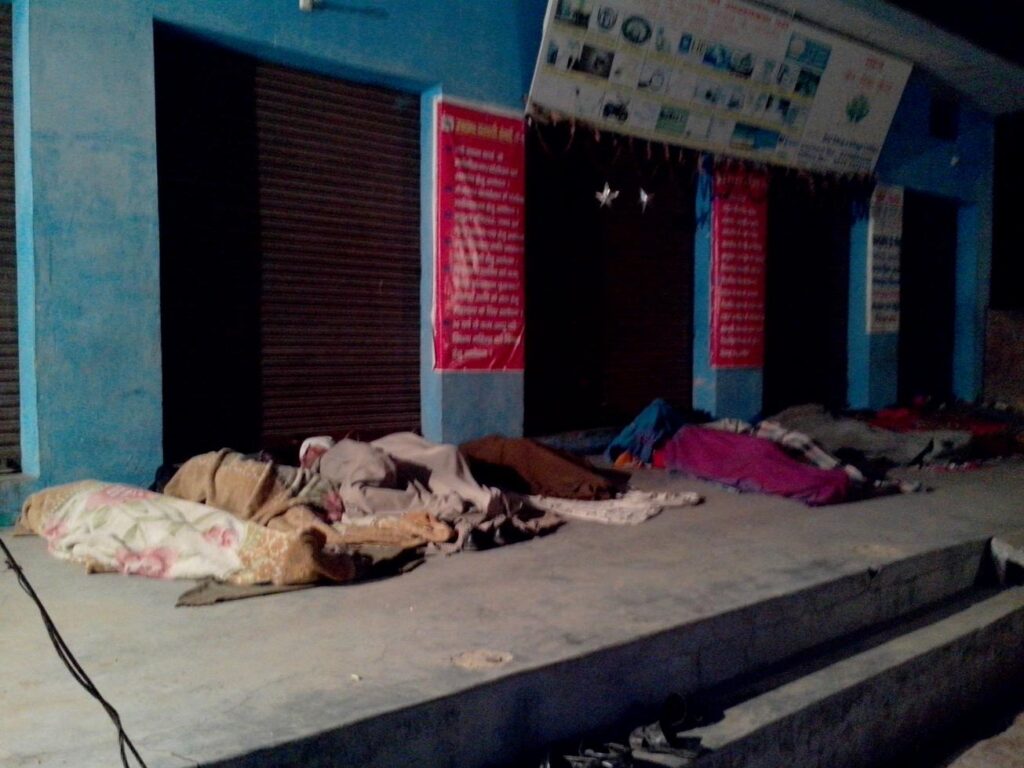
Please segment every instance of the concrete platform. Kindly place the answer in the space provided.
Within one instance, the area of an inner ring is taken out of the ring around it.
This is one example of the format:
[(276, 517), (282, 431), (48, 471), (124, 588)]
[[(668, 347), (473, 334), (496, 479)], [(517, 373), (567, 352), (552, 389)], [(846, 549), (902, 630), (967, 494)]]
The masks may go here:
[(757, 694), (744, 698), (726, 709), (720, 721), (688, 731), (687, 736), (698, 736), (707, 752), (699, 762), (700, 768), (779, 768), (783, 766), (827, 766), (831, 768), (878, 766), (942, 736), (961, 722), (964, 713), (981, 709), (997, 695), (1019, 690), (1024, 677), (1021, 641), (1024, 636), (1024, 586), (997, 591), (983, 590), (889, 627), (863, 649), (848, 647), (857, 643), (838, 643), (840, 657), (811, 670), (802, 670)]
[[(1015, 462), (964, 474), (920, 474), (936, 492), (815, 509), (764, 496), (739, 495), (653, 471), (636, 474), (636, 487), (699, 490), (708, 496), (704, 506), (670, 511), (634, 529), (574, 522), (548, 538), (502, 549), (435, 560), (406, 576), (376, 583), (311, 590), (191, 610), (172, 607), (185, 585), (114, 576), (89, 576), (48, 556), (40, 540), (6, 538), (82, 665), (115, 708), (151, 768), (191, 766), (493, 765), (508, 762), (547, 741), (634, 718), (642, 721), (668, 691), (693, 691), (861, 626), (906, 613), (971, 587), (991, 536), (1024, 527), (1024, 463)], [(103, 711), (72, 681), (54, 654), (36, 612), (10, 574), (0, 574), (0, 713), (0, 766), (109, 766), (117, 763), (115, 734)], [(468, 670), (451, 663), (459, 653), (481, 650), (511, 653), (512, 660), (495, 668)]]

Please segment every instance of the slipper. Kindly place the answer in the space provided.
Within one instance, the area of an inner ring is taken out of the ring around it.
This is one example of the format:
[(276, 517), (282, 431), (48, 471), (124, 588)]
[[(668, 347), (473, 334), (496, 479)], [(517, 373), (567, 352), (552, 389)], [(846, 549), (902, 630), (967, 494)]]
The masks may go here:
[(580, 748), (580, 755), (565, 755), (564, 759), (571, 768), (632, 768), (631, 751), (629, 747), (613, 743), (609, 743), (601, 750), (586, 748)]
[(671, 741), (659, 722), (639, 727), (632, 732), (629, 739), (634, 758), (638, 751), (689, 759), (696, 759), (702, 753), (700, 737), (681, 737), (675, 734)]
[(634, 760), (632, 764), (635, 768), (642, 768), (645, 766), (665, 766), (668, 768), (690, 768), (697, 765), (696, 759), (692, 758), (655, 752), (639, 749), (632, 752)]

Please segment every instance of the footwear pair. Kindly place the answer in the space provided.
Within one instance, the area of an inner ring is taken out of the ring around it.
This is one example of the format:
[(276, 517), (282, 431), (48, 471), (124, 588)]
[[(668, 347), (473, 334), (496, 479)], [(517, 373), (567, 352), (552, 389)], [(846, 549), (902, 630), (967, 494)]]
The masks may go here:
[(672, 768), (686, 768), (695, 764), (696, 759), (702, 754), (699, 737), (682, 737), (676, 734), (670, 738), (659, 722), (634, 729), (629, 738), (634, 765), (639, 766), (657, 765)]
[(686, 768), (695, 765), (696, 761), (706, 750), (702, 748), (700, 737), (685, 735), (688, 731), (719, 719), (721, 713), (702, 705), (686, 700), (678, 694), (672, 694), (663, 704), (660, 718), (654, 723), (634, 729), (630, 735), (628, 746), (608, 742), (599, 749), (580, 747), (577, 755), (563, 755), (560, 761), (554, 763), (550, 757), (542, 763), (541, 768), (554, 768), (565, 764), (571, 768), (641, 768), (645, 766), (665, 766), (669, 768)]
[(677, 694), (671, 694), (663, 705), (661, 715), (657, 722), (634, 729), (629, 739), (633, 757), (637, 765), (653, 765), (681, 768), (691, 767), (704, 751), (699, 737), (685, 735), (687, 731), (712, 721), (716, 716), (705, 706), (696, 706)]
[[(600, 749), (581, 748), (578, 755), (564, 755), (561, 759), (571, 768), (632, 768), (633, 764), (630, 747), (613, 743), (608, 743)], [(543, 762), (541, 768), (554, 768), (550, 758)]]

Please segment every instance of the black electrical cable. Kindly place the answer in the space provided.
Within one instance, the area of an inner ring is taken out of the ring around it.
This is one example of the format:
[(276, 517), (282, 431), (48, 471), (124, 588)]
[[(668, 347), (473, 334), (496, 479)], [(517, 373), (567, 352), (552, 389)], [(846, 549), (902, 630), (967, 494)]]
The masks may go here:
[(100, 703), (114, 724), (117, 730), (120, 756), (123, 768), (131, 768), (128, 759), (128, 750), (141, 768), (147, 767), (125, 731), (117, 710), (105, 700), (71, 652), (22, 569), (2, 539), (0, 543), (8, 567), (15, 573), (20, 586), (36, 604), (51, 641), (59, 657), (75, 680), (94, 698)]

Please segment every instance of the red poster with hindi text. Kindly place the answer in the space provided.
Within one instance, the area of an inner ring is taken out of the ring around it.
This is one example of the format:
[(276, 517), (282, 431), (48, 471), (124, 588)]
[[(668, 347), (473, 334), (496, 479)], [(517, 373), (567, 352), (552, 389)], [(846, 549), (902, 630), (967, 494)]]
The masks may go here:
[(441, 371), (522, 371), (524, 367), (524, 283), (525, 183), (524, 120), (442, 101), (437, 104), (436, 229), (434, 319), (434, 369)]
[(767, 195), (768, 179), (765, 173), (742, 168), (716, 170), (712, 222), (711, 328), (711, 364), (713, 368), (760, 368), (764, 365), (765, 329), (765, 286)]

